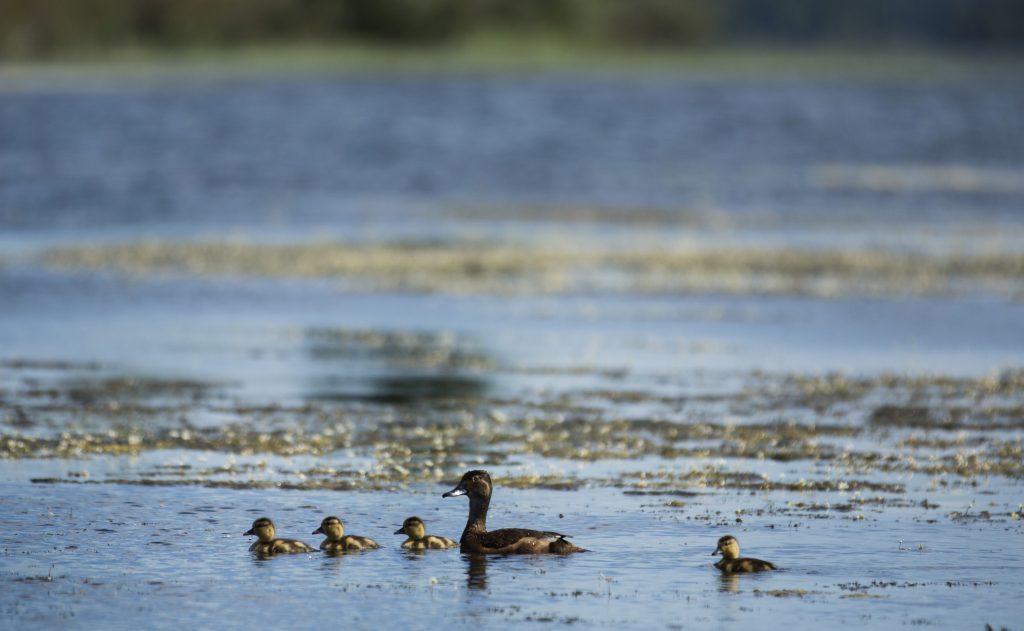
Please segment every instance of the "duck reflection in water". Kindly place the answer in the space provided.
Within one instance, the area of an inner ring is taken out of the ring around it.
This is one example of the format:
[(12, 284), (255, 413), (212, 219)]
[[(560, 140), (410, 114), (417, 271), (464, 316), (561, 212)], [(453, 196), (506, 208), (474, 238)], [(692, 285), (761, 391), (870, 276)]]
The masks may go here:
[(738, 593), (740, 590), (740, 575), (733, 573), (722, 573), (720, 576), (720, 580), (719, 591), (725, 593)]
[(472, 590), (482, 590), (487, 588), (487, 572), (488, 560), (486, 555), (480, 554), (468, 554), (463, 556), (467, 564), (467, 587)]

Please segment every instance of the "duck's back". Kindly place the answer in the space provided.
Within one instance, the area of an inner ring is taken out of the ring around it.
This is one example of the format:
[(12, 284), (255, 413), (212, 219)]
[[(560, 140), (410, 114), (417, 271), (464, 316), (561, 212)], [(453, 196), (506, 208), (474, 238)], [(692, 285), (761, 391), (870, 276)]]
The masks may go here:
[(277, 539), (273, 542), (274, 546), (275, 552), (290, 553), (303, 553), (313, 551), (313, 548), (301, 541), (290, 539)]
[(778, 568), (770, 562), (754, 558), (741, 558), (739, 559), (723, 559), (714, 565), (723, 572), (731, 573), (752, 572), (774, 570)]
[(428, 535), (420, 539), (409, 539), (402, 544), (402, 548), (413, 550), (440, 549), (447, 549), (456, 547), (458, 544), (454, 541), (448, 538), (434, 535)]
[(314, 549), (303, 542), (291, 539), (274, 539), (274, 540), (262, 542), (258, 541), (253, 543), (248, 550), (257, 552), (261, 554), (276, 554), (281, 553), (285, 554), (310, 552)]
[(426, 547), (432, 549), (446, 549), (456, 547), (458, 544), (454, 541), (446, 537), (431, 535), (425, 537)]
[(326, 540), (320, 545), (321, 549), (330, 552), (334, 552), (357, 551), (367, 549), (376, 549), (380, 546), (374, 541), (366, 537), (347, 535), (338, 540)]
[(551, 531), (539, 531), (528, 529), (508, 528), (480, 533), (465, 533), (461, 543), (461, 551), (466, 552), (483, 552), (504, 554), (515, 553), (535, 554), (540, 553), (556, 553), (563, 554), (584, 551), (566, 540), (566, 535)]

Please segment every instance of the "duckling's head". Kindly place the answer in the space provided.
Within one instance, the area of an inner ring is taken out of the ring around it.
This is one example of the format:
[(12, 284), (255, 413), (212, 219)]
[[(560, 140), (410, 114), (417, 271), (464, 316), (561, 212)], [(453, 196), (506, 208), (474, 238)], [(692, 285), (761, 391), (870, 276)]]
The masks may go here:
[(426, 537), (425, 524), (420, 518), (414, 516), (406, 519), (403, 523), (402, 527), (393, 534), (405, 534), (412, 539), (418, 540)]
[(328, 540), (338, 540), (342, 538), (344, 534), (344, 526), (342, 521), (336, 516), (330, 516), (323, 519), (319, 528), (311, 534), (322, 534), (326, 536)]
[(263, 517), (254, 521), (252, 527), (243, 534), (247, 536), (257, 536), (260, 541), (270, 541), (274, 539), (276, 535), (276, 531), (275, 526), (272, 521), (268, 518)]
[(492, 484), (490, 476), (486, 471), (480, 470), (473, 470), (464, 474), (458, 485), (452, 490), (443, 494), (444, 498), (464, 495), (468, 495), (471, 497), (490, 498), (492, 490)]
[(727, 535), (720, 538), (718, 541), (716, 550), (712, 554), (712, 556), (720, 554), (726, 559), (737, 559), (740, 555), (740, 550), (738, 542), (734, 536)]

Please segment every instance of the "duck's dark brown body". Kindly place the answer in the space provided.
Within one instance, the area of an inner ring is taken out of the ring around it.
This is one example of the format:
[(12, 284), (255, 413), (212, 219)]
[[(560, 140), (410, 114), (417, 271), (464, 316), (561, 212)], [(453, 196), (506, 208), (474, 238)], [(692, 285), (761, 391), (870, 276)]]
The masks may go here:
[(481, 532), (467, 528), (460, 539), (460, 551), (468, 553), (494, 553), (501, 554), (524, 553), (528, 554), (543, 553), (554, 553), (561, 554), (584, 551), (567, 540), (565, 535), (557, 532), (512, 528)]
[(442, 497), (468, 495), (470, 504), (467, 524), (460, 539), (460, 551), (464, 553), (485, 554), (536, 554), (547, 553), (564, 554), (586, 551), (569, 542), (564, 534), (551, 531), (511, 528), (487, 531), (486, 520), (492, 489), (492, 485), (489, 475), (486, 471), (469, 471), (464, 476), (457, 487)]

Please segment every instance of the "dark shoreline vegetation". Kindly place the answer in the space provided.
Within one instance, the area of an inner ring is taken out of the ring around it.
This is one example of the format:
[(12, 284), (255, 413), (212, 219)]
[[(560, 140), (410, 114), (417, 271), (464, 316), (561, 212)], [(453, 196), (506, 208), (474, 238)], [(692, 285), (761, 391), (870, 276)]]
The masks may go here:
[(526, 0), (332, 0), (95, 0), (85, 3), (74, 0), (7, 0), (0, 8), (0, 56), (9, 59), (45, 59), (111, 49), (133, 47), (173, 51), (293, 42), (367, 43), (380, 46), (442, 46), (500, 34), (506, 38), (543, 36), (582, 46), (629, 49), (667, 49), (714, 45), (793, 43), (815, 45), (834, 43), (872, 47), (893, 43), (926, 46), (954, 46), (986, 49), (1019, 48), (1024, 44), (1024, 7), (1012, 0), (864, 0), (854, 3), (837, 0), (670, 0)]
[(830, 80), (840, 76), (847, 80), (934, 82), (960, 81), (987, 77), (997, 81), (1016, 80), (1024, 49), (975, 50), (971, 49), (931, 49), (914, 46), (877, 47), (841, 44), (806, 46), (757, 44), (672, 50), (650, 49), (614, 49), (575, 45), (541, 36), (524, 40), (499, 36), (441, 47), (404, 46), (388, 47), (362, 43), (286, 42), (239, 46), (225, 49), (200, 46), (171, 51), (149, 47), (125, 46), (44, 58), (0, 58), (0, 76), (6, 80), (0, 91), (68, 82), (102, 80), (211, 80), (233, 78), (282, 78), (325, 75), (513, 75), (523, 73), (546, 75), (570, 73), (574, 76), (603, 75), (641, 79), (649, 76), (724, 77), (736, 80)]
[(1021, 5), (1007, 0), (939, 0), (924, 4), (908, 0), (849, 3), (836, 0), (785, 0), (768, 4), (752, 0), (528, 0), (512, 3), (499, 0), (277, 0), (235, 1), (103, 0), (93, 3), (13, 0), (0, 7), (0, 72), (13, 90), (21, 86), (13, 80), (165, 78), (284, 75), (317, 73), (550, 72), (677, 73), (697, 76), (853, 78), (945, 81), (982, 76), (1014, 77), (1024, 50), (1024, 20)]

